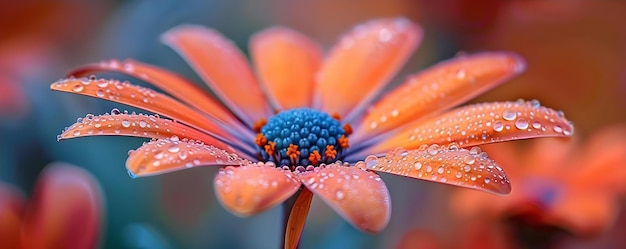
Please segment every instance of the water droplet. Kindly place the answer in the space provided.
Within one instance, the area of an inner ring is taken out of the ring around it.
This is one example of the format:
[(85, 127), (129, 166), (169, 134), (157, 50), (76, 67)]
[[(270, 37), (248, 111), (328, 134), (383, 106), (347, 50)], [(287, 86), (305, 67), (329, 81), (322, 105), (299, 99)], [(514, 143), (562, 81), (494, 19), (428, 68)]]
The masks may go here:
[(510, 121), (514, 120), (517, 116), (516, 112), (512, 110), (506, 109), (502, 114), (502, 118), (506, 120)]
[(146, 122), (142, 120), (142, 121), (139, 122), (139, 126), (142, 128), (144, 128), (148, 125), (147, 124)]
[(539, 121), (535, 121), (532, 123), (532, 127), (536, 129), (540, 129), (542, 125), (541, 124)]
[(371, 169), (375, 167), (378, 163), (378, 158), (375, 156), (368, 156), (365, 160), (366, 168)]
[(498, 121), (496, 121), (495, 123), (494, 121), (493, 127), (494, 131), (499, 132), (501, 132), (503, 130), (504, 126), (502, 122)]
[(480, 148), (480, 147), (475, 146), (471, 148), (469, 152), (472, 155), (477, 155), (483, 151)]
[(337, 200), (340, 200), (344, 199), (345, 195), (343, 192), (344, 191), (338, 190), (337, 189), (336, 194), (335, 196)]
[(121, 123), (123, 127), (128, 128), (130, 125), (130, 121), (125, 119), (121, 121)]
[(444, 173), (444, 171), (443, 167), (439, 167), (437, 170), (437, 173), (442, 174)]
[(520, 118), (515, 121), (515, 126), (516, 128), (524, 130), (528, 128), (529, 124), (527, 120), (523, 118)]
[(462, 173), (460, 172), (456, 172), (455, 175), (456, 178), (461, 178), (462, 177)]
[(76, 85), (71, 89), (75, 92), (80, 92), (84, 89), (83, 85), (79, 84)]
[(487, 177), (484, 178), (484, 183), (487, 184), (489, 184), (491, 181), (491, 179)]
[(557, 125), (556, 124), (553, 128), (554, 131), (558, 133), (561, 133), (563, 130), (561, 126)]
[(422, 168), (422, 164), (420, 162), (416, 162), (414, 165), (414, 167), (416, 170), (420, 170)]
[(122, 113), (118, 110), (120, 109), (114, 108), (111, 110), (111, 115), (118, 115)]
[(169, 147), (168, 150), (168, 151), (172, 153), (176, 153), (180, 151), (180, 149), (177, 145), (173, 145)]
[(475, 162), (475, 157), (471, 155), (466, 155), (463, 159), (464, 163), (468, 164), (469, 165), (474, 164)]
[(432, 144), (434, 145), (429, 146), (427, 150), (428, 154), (432, 155), (436, 155), (439, 151), (439, 146), (436, 144)]
[(466, 77), (466, 73), (465, 69), (459, 69), (456, 75), (456, 78), (460, 80), (464, 79)]
[(534, 108), (539, 108), (540, 106), (540, 101), (536, 100), (538, 99), (534, 99), (530, 101), (531, 107)]

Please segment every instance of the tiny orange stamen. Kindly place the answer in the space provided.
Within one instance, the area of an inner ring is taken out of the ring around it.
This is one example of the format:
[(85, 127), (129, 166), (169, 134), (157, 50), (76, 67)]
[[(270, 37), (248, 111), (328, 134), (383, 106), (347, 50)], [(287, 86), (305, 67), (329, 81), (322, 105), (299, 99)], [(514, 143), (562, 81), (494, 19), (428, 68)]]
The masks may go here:
[(333, 145), (327, 145), (326, 147), (325, 156), (333, 160), (336, 158), (337, 152), (334, 147)]
[(338, 113), (336, 112), (332, 114), (331, 117), (337, 120), (337, 121), (341, 121), (341, 115)]
[(261, 132), (261, 128), (265, 126), (267, 124), (267, 120), (263, 118), (257, 121), (253, 124), (253, 129), (256, 133), (260, 133)]
[(349, 139), (344, 135), (343, 135), (337, 140), (340, 148), (344, 149), (349, 147)]
[(300, 151), (298, 150), (298, 146), (293, 144), (290, 144), (288, 148), (286, 153), (289, 157), (292, 163), (296, 163), (300, 155)]
[(276, 142), (271, 141), (264, 145), (264, 148), (267, 154), (270, 155), (270, 156), (275, 154), (275, 148)]
[(346, 135), (351, 135), (353, 132), (353, 130), (350, 124), (346, 124), (343, 126), (344, 132), (345, 130)]
[(258, 133), (255, 139), (255, 144), (260, 147), (263, 148), (263, 146), (267, 144), (267, 140), (263, 133)]
[(308, 158), (308, 159), (312, 165), (316, 165), (318, 164), (320, 159), (321, 159), (321, 156), (317, 150), (313, 150), (315, 151), (311, 152)]

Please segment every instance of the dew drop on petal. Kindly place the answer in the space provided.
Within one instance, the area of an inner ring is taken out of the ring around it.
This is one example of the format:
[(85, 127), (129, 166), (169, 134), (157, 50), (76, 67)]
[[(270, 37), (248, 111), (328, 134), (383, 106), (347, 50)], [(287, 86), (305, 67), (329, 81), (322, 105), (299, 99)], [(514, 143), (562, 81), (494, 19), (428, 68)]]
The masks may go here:
[(76, 85), (71, 89), (75, 92), (80, 92), (84, 89), (83, 85), (79, 84)]
[(125, 119), (121, 121), (121, 123), (123, 127), (128, 128), (130, 125), (130, 121)]
[(553, 128), (554, 131), (558, 133), (561, 133), (563, 130), (561, 126), (557, 125), (556, 124)]
[(506, 109), (502, 114), (502, 118), (506, 120), (510, 121), (514, 120), (517, 116), (516, 112), (512, 110)]
[(172, 153), (176, 153), (180, 151), (180, 147), (179, 149), (178, 145), (175, 144), (171, 146), (168, 149), (168, 151)]
[(420, 162), (416, 162), (414, 165), (414, 167), (416, 170), (420, 170), (422, 168), (422, 164)]
[(515, 127), (519, 129), (524, 130), (528, 128), (529, 124), (527, 120), (523, 118), (520, 118), (515, 121)]
[(502, 122), (498, 121), (496, 121), (495, 123), (494, 121), (493, 127), (494, 131), (499, 132), (503, 130), (504, 126)]
[(540, 129), (542, 125), (541, 124), (539, 121), (535, 121), (532, 123), (532, 127), (536, 129)]
[(434, 145), (429, 146), (427, 150), (428, 154), (432, 155), (436, 155), (437, 154), (439, 150), (439, 146), (436, 144), (432, 144)]
[(335, 194), (335, 196), (337, 200), (341, 200), (344, 199), (345, 195), (343, 192), (344, 191), (338, 190), (337, 190)]

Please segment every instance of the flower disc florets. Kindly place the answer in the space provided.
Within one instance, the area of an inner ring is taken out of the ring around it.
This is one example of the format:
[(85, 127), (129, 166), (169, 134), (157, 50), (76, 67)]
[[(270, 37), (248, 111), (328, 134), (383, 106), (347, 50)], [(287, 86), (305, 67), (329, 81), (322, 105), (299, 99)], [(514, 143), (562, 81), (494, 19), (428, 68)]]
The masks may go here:
[(281, 112), (271, 117), (265, 122), (257, 123), (256, 127), (258, 134), (255, 142), (259, 149), (261, 160), (267, 162), (271, 161), (280, 167), (288, 166), (292, 170), (299, 166), (318, 166), (322, 163), (331, 163), (341, 159), (345, 150), (349, 145), (347, 136), (349, 135), (350, 129), (346, 126), (342, 127), (337, 117), (334, 118), (327, 114), (319, 111), (307, 108), (298, 108)]

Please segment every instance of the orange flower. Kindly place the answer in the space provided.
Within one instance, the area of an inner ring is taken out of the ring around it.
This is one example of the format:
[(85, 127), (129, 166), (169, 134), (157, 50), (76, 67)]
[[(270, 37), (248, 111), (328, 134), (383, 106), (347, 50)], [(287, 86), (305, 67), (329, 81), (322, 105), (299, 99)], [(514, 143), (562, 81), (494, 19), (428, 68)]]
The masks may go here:
[(35, 189), (33, 196), (30, 200), (26, 200), (21, 193), (11, 186), (0, 183), (0, 238), (3, 248), (95, 248), (98, 244), (98, 238), (100, 229), (101, 209), (102, 205), (100, 188), (94, 178), (87, 172), (79, 168), (63, 164), (52, 164), (42, 172)]
[(472, 192), (459, 191), (453, 197), (451, 205), (454, 212), (463, 217), (488, 217), (502, 220), (507, 219), (518, 225), (540, 228), (554, 228), (585, 237), (595, 236), (611, 227), (620, 209), (619, 201), (626, 193), (626, 127), (612, 127), (599, 131), (587, 141), (576, 143), (567, 143), (557, 140), (542, 140), (523, 152), (517, 152), (510, 146), (499, 146), (489, 150), (506, 168), (513, 183), (514, 190), (509, 196), (497, 198)]
[(320, 48), (305, 36), (287, 28), (274, 27), (253, 35), (250, 48), (257, 78), (240, 51), (217, 31), (199, 26), (183, 25), (166, 32), (161, 39), (184, 57), (215, 93), (215, 99), (188, 80), (164, 69), (130, 60), (120, 62), (115, 60), (83, 66), (70, 74), (77, 77), (103, 72), (117, 72), (141, 79), (163, 90), (171, 96), (125, 82), (101, 79), (95, 77), (63, 79), (51, 85), (51, 89), (95, 97), (129, 105), (159, 114), (147, 115), (123, 112), (115, 109), (109, 114), (97, 116), (89, 114), (64, 131), (58, 139), (97, 135), (121, 135), (153, 138), (136, 150), (130, 152), (126, 165), (131, 176), (147, 176), (198, 166), (214, 165), (225, 166), (215, 178), (215, 189), (219, 200), (227, 210), (242, 216), (253, 215), (283, 202), (300, 190), (290, 217), (287, 238), (298, 239), (308, 210), (312, 191), (355, 226), (367, 232), (378, 232), (387, 225), (390, 214), (390, 200), (386, 186), (375, 172), (382, 172), (505, 194), (510, 191), (509, 181), (501, 168), (475, 145), (518, 139), (548, 136), (569, 136), (574, 129), (561, 113), (539, 105), (538, 101), (497, 102), (472, 105), (445, 111), (523, 72), (524, 62), (517, 55), (503, 51), (460, 56), (409, 77), (403, 85), (385, 95), (372, 105), (379, 93), (421, 42), (422, 30), (405, 18), (374, 20), (358, 26), (342, 38), (324, 60)]

